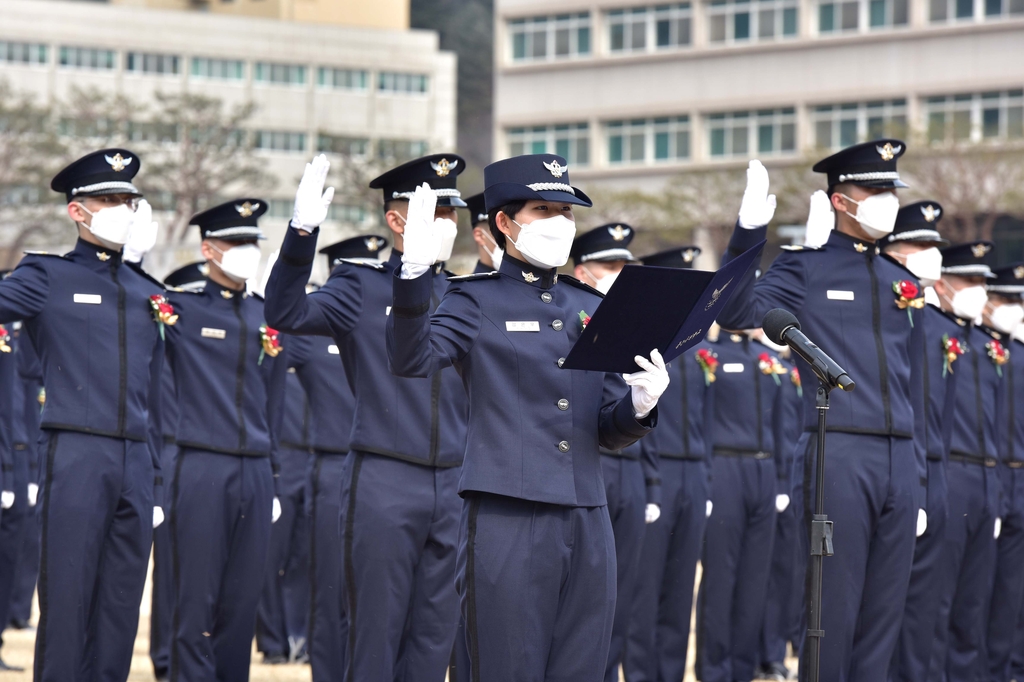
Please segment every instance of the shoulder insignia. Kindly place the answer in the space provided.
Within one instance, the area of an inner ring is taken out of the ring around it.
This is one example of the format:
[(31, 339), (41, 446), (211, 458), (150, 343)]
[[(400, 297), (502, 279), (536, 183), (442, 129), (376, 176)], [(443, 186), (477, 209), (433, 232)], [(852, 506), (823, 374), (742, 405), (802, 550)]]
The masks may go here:
[(354, 259), (344, 259), (338, 259), (344, 263), (351, 265), (369, 268), (378, 271), (384, 271), (385, 267), (383, 263), (375, 262), (370, 262)]
[(567, 283), (574, 287), (591, 293), (603, 299), (605, 295), (574, 277), (569, 275), (559, 275), (558, 277), (558, 281)]
[(782, 245), (780, 248), (785, 251), (793, 252), (808, 251), (816, 251), (821, 249), (822, 247), (805, 245), (794, 244), (792, 245)]
[(498, 271), (489, 271), (491, 272), (474, 273), (463, 275), (454, 275), (447, 277), (447, 281), (452, 282), (464, 282), (488, 279), (497, 279), (500, 275)]
[(54, 258), (63, 258), (63, 255), (57, 254), (52, 254), (48, 252), (44, 251), (30, 250), (23, 251), (24, 255), (35, 256), (44, 256)]

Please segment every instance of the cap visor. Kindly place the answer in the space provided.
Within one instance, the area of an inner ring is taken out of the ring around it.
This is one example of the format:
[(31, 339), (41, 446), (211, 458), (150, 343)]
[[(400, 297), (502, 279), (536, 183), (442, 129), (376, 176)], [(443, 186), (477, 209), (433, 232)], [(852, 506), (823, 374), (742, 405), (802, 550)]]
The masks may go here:
[[(593, 203), (587, 195), (580, 190), (574, 187), (575, 194), (557, 190), (546, 190), (533, 192), (534, 198), (542, 200), (568, 203), (588, 207), (592, 207)], [(533, 191), (528, 189), (526, 191)]]
[(468, 204), (460, 198), (456, 197), (438, 197), (436, 206), (463, 208), (467, 208)]

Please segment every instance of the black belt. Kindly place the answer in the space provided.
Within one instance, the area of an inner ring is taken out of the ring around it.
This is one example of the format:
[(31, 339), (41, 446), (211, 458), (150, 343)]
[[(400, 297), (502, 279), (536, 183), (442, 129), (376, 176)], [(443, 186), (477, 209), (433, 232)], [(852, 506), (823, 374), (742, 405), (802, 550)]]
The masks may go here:
[(994, 458), (980, 456), (966, 453), (951, 453), (949, 456), (950, 461), (954, 461), (963, 463), (974, 464), (990, 468), (997, 467), (997, 460)]
[(705, 461), (705, 456), (686, 454), (688, 455), (677, 455), (673, 454), (657, 453), (660, 458), (679, 460), (684, 461)]
[(167, 445), (170, 445), (175, 443), (175, 436), (171, 435), (164, 435), (163, 438), (163, 443)]
[(713, 456), (750, 458), (760, 460), (771, 459), (772, 453), (763, 451), (747, 450), (728, 448), (719, 448), (717, 447), (713, 449)]

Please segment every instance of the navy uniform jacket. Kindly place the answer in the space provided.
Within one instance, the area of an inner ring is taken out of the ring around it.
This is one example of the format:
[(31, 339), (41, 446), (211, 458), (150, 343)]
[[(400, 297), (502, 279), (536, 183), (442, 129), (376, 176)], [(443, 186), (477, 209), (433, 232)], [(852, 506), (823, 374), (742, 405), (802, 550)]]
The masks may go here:
[(759, 369), (759, 357), (764, 355), (777, 360), (777, 356), (762, 344), (751, 340), (745, 334), (729, 334), (723, 330), (718, 341), (710, 344), (718, 356), (719, 365), (716, 382), (712, 385), (716, 406), (710, 431), (713, 454), (747, 454), (756, 453), (775, 454), (775, 416), (782, 413), (779, 407), (783, 402), (782, 380), (788, 381), (788, 374), (778, 375), (779, 383)]
[(710, 440), (707, 436), (707, 427), (711, 422), (713, 406), (713, 392), (710, 388), (713, 384), (706, 380), (704, 372), (697, 360), (697, 354), (702, 349), (710, 350), (711, 346), (704, 342), (667, 364), (670, 380), (669, 386), (659, 400), (659, 427), (643, 441), (652, 444), (660, 458), (685, 459), (700, 459), (709, 462), (711, 454)]
[(159, 380), (163, 357), (163, 345), (148, 298), (163, 293), (162, 286), (134, 267), (122, 263), (120, 253), (79, 239), (74, 249), (63, 256), (27, 254), (14, 272), (0, 283), (0, 324), (21, 320), (40, 358), (47, 398), (41, 417), (41, 428), (74, 431), (150, 443), (154, 469), (159, 480), (159, 419), (150, 420), (149, 407), (159, 404)]
[[(285, 379), (285, 396), (280, 434), (280, 446), (295, 450), (310, 450), (310, 411), (308, 402), (305, 392), (294, 367), (289, 367)], [(293, 339), (285, 339), (285, 343), (289, 345), (289, 360)]]
[[(1024, 411), (1024, 343), (1015, 339), (1012, 342), (1005, 340), (1004, 345), (1008, 346), (1011, 355), (1010, 362), (1002, 367), (1006, 393), (1004, 410), (1000, 426), (1004, 433), (1000, 440), (1003, 445), (1001, 455), (1003, 462), (1010, 463), (1024, 462)], [(1016, 469), (1024, 465), (1012, 464)]]
[[(791, 494), (795, 483), (794, 476), (797, 443), (802, 432), (802, 385), (804, 373), (813, 374), (806, 364), (802, 373), (790, 359), (780, 358), (780, 362), (786, 368), (788, 373), (780, 376), (782, 387), (774, 418), (774, 433), (777, 473), (780, 493)], [(771, 354), (776, 355), (772, 349), (767, 349)]]
[(160, 412), (163, 438), (165, 442), (173, 442), (175, 436), (178, 420), (178, 405), (173, 372), (170, 364), (165, 362), (161, 377), (161, 395)]
[[(401, 254), (393, 249), (390, 259), (383, 264), (360, 264), (344, 262), (335, 267), (324, 286), (307, 296), (305, 289), (315, 255), (317, 232), (305, 237), (289, 227), (266, 289), (268, 322), (278, 329), (292, 334), (331, 336), (339, 349), (348, 383), (356, 398), (350, 444), (352, 450), (387, 456), (418, 464), (445, 467), (461, 466), (465, 450), (467, 400), (455, 370), (448, 370), (428, 379), (407, 379), (394, 376), (390, 371), (384, 342), (386, 325), (392, 305), (391, 274), (401, 266)], [(437, 305), (447, 287), (446, 277), (438, 269), (433, 275), (426, 305)]]
[(981, 328), (960, 320), (967, 347), (966, 354), (955, 363), (954, 368), (959, 374), (957, 387), (950, 453), (954, 455), (990, 459), (994, 464), (998, 457), (1001, 443), (997, 441), (1003, 436), (1003, 430), (996, 427), (1000, 422), (999, 416), (1005, 410), (1003, 381), (995, 364), (989, 356), (985, 345), (994, 339)]
[(283, 411), (287, 347), (276, 359), (267, 355), (259, 362), (263, 348), (260, 327), (265, 324), (262, 299), (256, 296), (226, 289), (212, 281), (207, 281), (204, 289), (196, 292), (170, 292), (168, 298), (179, 317), (176, 325), (166, 327), (168, 355), (179, 391), (179, 412), (175, 438), (178, 446), (240, 456), (271, 457), (276, 472), (277, 436)]
[(39, 452), (38, 444), (39, 438), (40, 415), (45, 395), (42, 384), (42, 367), (35, 349), (19, 321), (12, 324), (16, 329), (21, 326), (21, 331), (16, 331), (17, 341), (17, 359), (18, 379), (15, 391), (16, 395), (16, 403), (14, 407), (14, 420), (12, 430), (12, 443), (15, 450), (27, 450), (29, 458), (30, 482), (38, 482)]
[[(915, 437), (915, 410), (923, 410), (923, 397), (911, 390), (919, 376), (923, 342), (921, 310), (898, 308), (893, 284), (906, 279), (918, 284), (901, 265), (878, 254), (877, 246), (833, 230), (826, 244), (818, 249), (805, 248), (783, 252), (756, 283), (754, 267), (735, 285), (738, 289), (717, 319), (723, 327), (736, 329), (759, 328), (764, 315), (772, 308), (781, 307), (798, 316), (805, 334), (841, 365), (857, 383), (855, 392), (833, 391), (828, 419), (829, 431), (907, 438)], [(730, 260), (765, 237), (766, 228), (748, 230), (736, 227), (724, 260)], [(815, 406), (816, 380), (809, 371), (802, 373), (809, 384), (804, 392), (803, 428), (812, 431), (818, 426)], [(917, 451), (918, 469), (923, 481), (926, 472), (924, 451)]]
[(310, 419), (310, 445), (316, 451), (325, 453), (344, 454), (348, 452), (355, 408), (355, 399), (347, 380), (340, 356), (340, 349), (333, 339), (322, 337), (291, 337), (292, 346), (289, 350), (289, 364), (294, 367), (308, 398)]
[(971, 358), (963, 355), (946, 368), (946, 352), (943, 340), (945, 334), (966, 346), (967, 333), (966, 324), (935, 306), (927, 305), (923, 312), (923, 318), (926, 342), (923, 356), (922, 391), (927, 397), (926, 418), (918, 421), (918, 437), (929, 460), (946, 462), (950, 451), (955, 413), (957, 385), (963, 375), (968, 372), (966, 367)]
[(16, 347), (17, 341), (12, 325), (8, 325), (3, 328), (6, 338), (4, 342), (8, 352), (0, 352), (0, 490), (14, 490), (11, 481), (14, 471), (13, 431), (16, 411), (21, 415), (21, 410), (16, 408), (16, 403), (20, 401), (21, 393), (17, 388), (18, 380)]
[(570, 506), (601, 506), (607, 504), (598, 447), (620, 451), (646, 434), (657, 420), (654, 412), (641, 422), (636, 421), (628, 388), (618, 374), (562, 370), (558, 362), (566, 356), (581, 332), (580, 310), (590, 315), (597, 308), (602, 295), (577, 281), (504, 256), (499, 273), (455, 278), (434, 314), (427, 313), (433, 287), (429, 275), (402, 281), (398, 267), (394, 273), (394, 308), (388, 322), (387, 347), (394, 373), (404, 376), (430, 376), (452, 365), (458, 370), (469, 398), (470, 418), (460, 492), (478, 491), (546, 503)]

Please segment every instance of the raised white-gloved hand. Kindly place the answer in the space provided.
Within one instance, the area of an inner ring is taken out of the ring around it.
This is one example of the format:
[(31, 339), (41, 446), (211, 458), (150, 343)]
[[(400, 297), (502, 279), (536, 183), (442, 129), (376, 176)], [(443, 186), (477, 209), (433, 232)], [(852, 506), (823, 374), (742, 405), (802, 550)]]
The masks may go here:
[(35, 483), (29, 483), (27, 487), (27, 497), (30, 508), (36, 505), (38, 498), (39, 486)]
[(790, 503), (790, 496), (786, 494), (780, 494), (776, 496), (775, 506), (778, 513), (783, 513), (788, 507)]
[(919, 509), (916, 528), (916, 537), (921, 537), (925, 532), (927, 528), (927, 512), (923, 509)]
[(153, 510), (153, 529), (157, 528), (163, 523), (165, 519), (165, 515), (163, 509), (159, 506), (155, 506)]
[(631, 396), (636, 418), (641, 419), (649, 415), (668, 386), (669, 382), (669, 377), (664, 360), (657, 349), (652, 349), (649, 360), (637, 355), (634, 359), (637, 365), (641, 367), (642, 371), (621, 375), (625, 381), (631, 388)]
[(711, 500), (707, 500), (706, 503), (706, 518), (708, 518), (712, 515), (713, 507), (713, 503)]
[(743, 196), (739, 213), (739, 225), (746, 230), (764, 226), (770, 223), (776, 209), (776, 195), (768, 195), (769, 183), (768, 171), (759, 160), (754, 159), (749, 162), (747, 173), (747, 184)]
[(138, 263), (155, 246), (158, 233), (158, 224), (152, 220), (152, 206), (143, 198), (138, 204), (137, 209), (133, 215), (127, 241), (123, 251), (123, 261)]
[(323, 223), (327, 216), (329, 207), (334, 195), (334, 187), (328, 187), (325, 191), (324, 187), (330, 164), (325, 155), (320, 154), (307, 164), (296, 194), (292, 219), (290, 224), (293, 228), (310, 232)]
[(656, 504), (647, 504), (645, 508), (645, 523), (648, 524), (655, 522), (660, 518), (661, 513), (660, 506)]
[(1001, 532), (1001, 518), (996, 517), (994, 525), (994, 538), (999, 539)]
[(15, 494), (13, 491), (9, 491), (5, 490), (5, 491), (0, 492), (0, 508), (5, 509), (11, 508), (15, 500)]
[(282, 512), (281, 504), (279, 499), (276, 495), (273, 499), (272, 508), (272, 523), (276, 523), (280, 519)]
[(417, 187), (409, 201), (403, 236), (403, 265), (401, 275), (402, 279), (413, 279), (425, 273), (438, 259), (444, 245), (445, 237), (435, 224), (436, 195), (426, 182)]
[(806, 230), (804, 246), (819, 247), (825, 244), (834, 228), (835, 218), (828, 195), (822, 189), (811, 194), (809, 212), (806, 224)]

